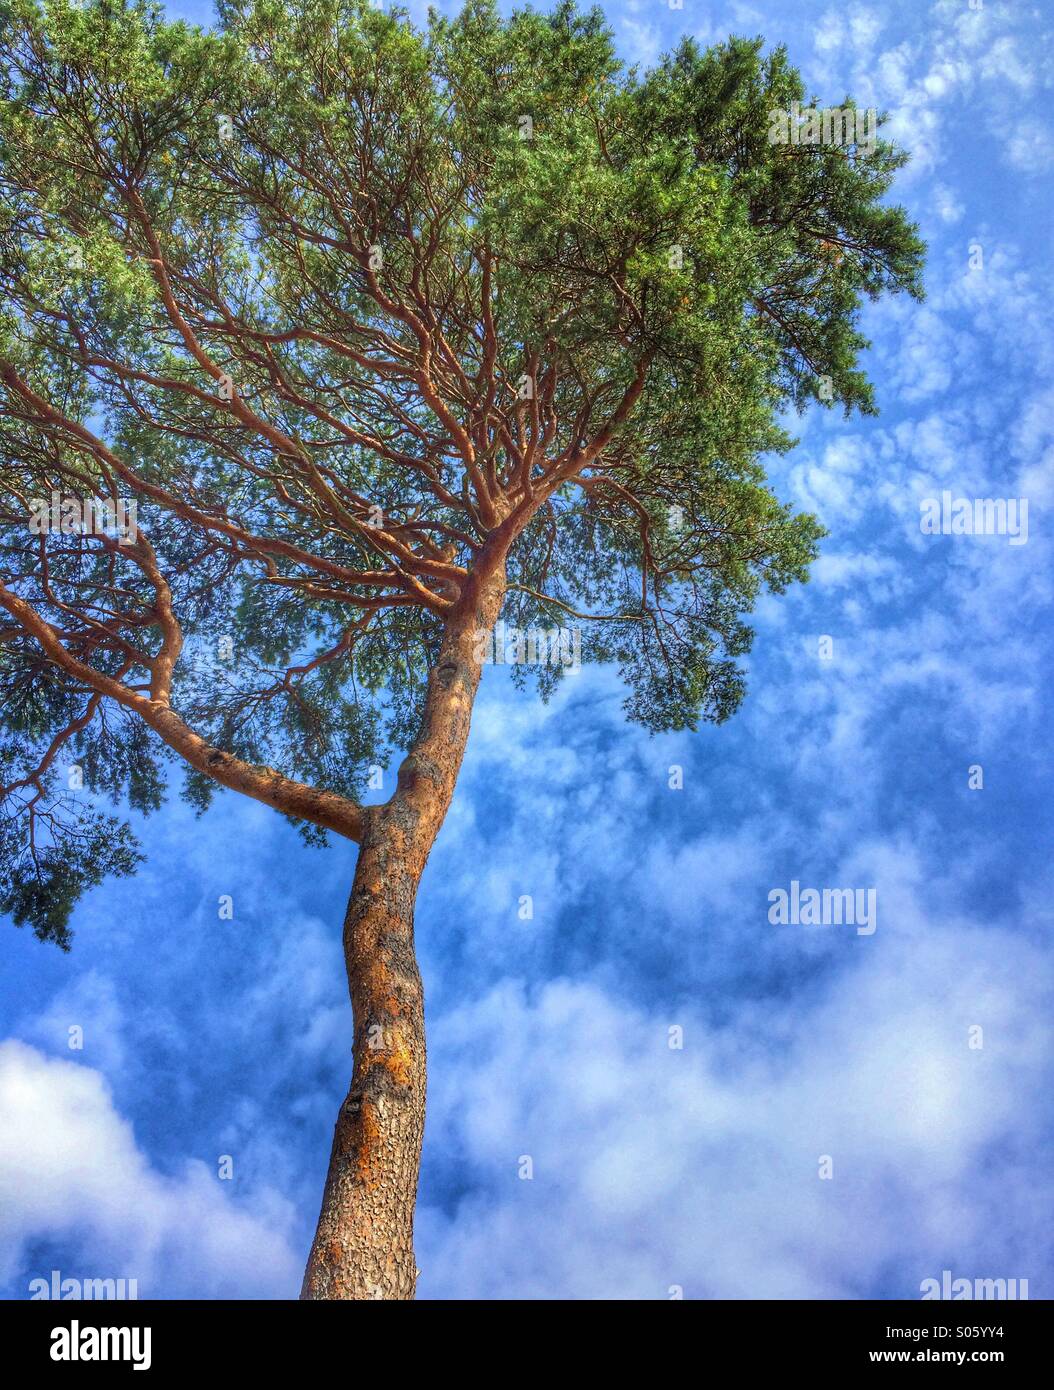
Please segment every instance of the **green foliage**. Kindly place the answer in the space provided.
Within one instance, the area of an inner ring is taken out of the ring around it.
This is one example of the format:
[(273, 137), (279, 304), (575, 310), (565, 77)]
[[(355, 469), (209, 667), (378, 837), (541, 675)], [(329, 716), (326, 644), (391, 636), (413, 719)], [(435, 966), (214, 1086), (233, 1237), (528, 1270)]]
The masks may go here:
[[(805, 579), (823, 528), (780, 503), (767, 484), (763, 456), (792, 446), (779, 417), (814, 400), (872, 412), (874, 395), (861, 370), (860, 303), (889, 291), (920, 295), (921, 242), (902, 210), (883, 201), (903, 155), (881, 139), (872, 150), (770, 144), (770, 113), (806, 96), (783, 50), (736, 38), (703, 52), (689, 40), (650, 74), (623, 71), (599, 10), (500, 13), (486, 0), (420, 30), (359, 0), (221, 0), (215, 33), (165, 21), (160, 5), (124, 0), (5, 0), (0, 9), (0, 359), (6, 408), (0, 419), (0, 581), (62, 633), (68, 651), (98, 672), (144, 691), (165, 648), (156, 573), (163, 575), (185, 644), (174, 671), (170, 704), (211, 746), (356, 799), (368, 773), (416, 736), (426, 675), (442, 638), (443, 564), (470, 572), (512, 511), (526, 509), (508, 554), (505, 620), (515, 626), (582, 624), (587, 659), (616, 663), (628, 686), (627, 714), (657, 731), (728, 718), (742, 698), (748, 614), (763, 585), (776, 592)], [(147, 814), (161, 802), (170, 753), (138, 719), (60, 672), (17, 621), (0, 630), (1, 749), (12, 772), (1, 858), (6, 909), (60, 943), (76, 892), (135, 865), (131, 840), (87, 805), (102, 796)], [(31, 535), (24, 522), (33, 500), (53, 493), (135, 500), (146, 541), (133, 552), (95, 534)], [(54, 803), (55, 766), (78, 757), (89, 787), (69, 813)], [(190, 771), (184, 794), (203, 811), (217, 784)], [(238, 409), (218, 395), (218, 373), (237, 383)], [(28, 809), (49, 844), (30, 852)], [(62, 756), (34, 777), (56, 736)], [(467, 437), (476, 441), (476, 472), (465, 463)], [(538, 672), (543, 695), (561, 672)]]

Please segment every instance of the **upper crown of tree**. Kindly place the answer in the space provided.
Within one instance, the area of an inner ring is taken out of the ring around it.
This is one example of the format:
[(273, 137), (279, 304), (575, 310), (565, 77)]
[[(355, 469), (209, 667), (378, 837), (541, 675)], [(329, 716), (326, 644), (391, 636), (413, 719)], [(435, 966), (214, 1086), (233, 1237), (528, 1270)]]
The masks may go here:
[[(901, 210), (882, 201), (903, 156), (881, 139), (871, 149), (770, 141), (771, 115), (806, 96), (783, 51), (738, 38), (704, 52), (688, 41), (648, 75), (622, 68), (601, 15), (561, 4), (550, 16), (475, 3), (422, 31), (359, 0), (224, 0), (215, 34), (167, 21), (153, 4), (6, 0), (0, 7), (0, 776), (0, 908), (63, 945), (76, 896), (107, 874), (132, 872), (139, 852), (127, 826), (67, 789), (69, 765), (82, 767), (85, 786), (145, 813), (159, 806), (171, 758), (186, 764), (185, 795), (203, 809), (217, 786), (231, 786), (280, 809), (311, 834), (362, 835), (358, 803), (369, 770), (416, 740), (428, 678), (450, 623), (469, 621), (482, 583), (501, 573), (506, 621), (520, 628), (578, 625), (586, 658), (615, 663), (627, 684), (629, 715), (657, 731), (727, 718), (742, 697), (748, 613), (762, 584), (777, 592), (806, 576), (822, 528), (780, 502), (767, 485), (763, 455), (791, 447), (780, 418), (811, 400), (873, 410), (860, 366), (859, 307), (886, 290), (919, 295), (920, 241)], [(29, 526), (57, 498), (135, 503), (135, 534), (122, 538), (112, 526)]]

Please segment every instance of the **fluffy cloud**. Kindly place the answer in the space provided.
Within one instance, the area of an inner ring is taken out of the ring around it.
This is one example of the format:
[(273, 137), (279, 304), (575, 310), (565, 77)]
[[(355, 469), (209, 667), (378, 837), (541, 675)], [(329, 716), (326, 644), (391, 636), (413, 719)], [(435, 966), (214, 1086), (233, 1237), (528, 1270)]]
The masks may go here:
[(291, 1221), (286, 1199), (266, 1189), (253, 1194), (251, 1214), (228, 1195), (229, 1186), (201, 1161), (186, 1162), (173, 1174), (159, 1172), (137, 1145), (131, 1126), (115, 1111), (110, 1090), (99, 1072), (74, 1063), (50, 1059), (30, 1046), (10, 1040), (0, 1045), (0, 1282), (8, 1282), (19, 1270), (28, 1278), (49, 1276), (53, 1264), (32, 1262), (43, 1246), (62, 1247), (61, 1270), (66, 1277), (137, 1279), (140, 1298), (156, 1297), (162, 1278), (166, 1297), (198, 1298), (287, 1296), (296, 1286), (298, 1263), (283, 1235)]
[[(1042, 1140), (1039, 1124), (1028, 1120), (1027, 1098), (1050, 1078), (1043, 1038), (1052, 971), (1032, 945), (1006, 933), (921, 914), (910, 898), (919, 870), (908, 859), (885, 867), (901, 877), (887, 896), (882, 938), (850, 942), (855, 960), (815, 997), (772, 998), (738, 1009), (734, 1025), (717, 1026), (705, 1001), (650, 1011), (624, 1004), (590, 982), (557, 980), (535, 989), (511, 979), (441, 1020), (431, 1047), (441, 1084), (429, 1120), (429, 1143), (457, 1156), (465, 1196), (444, 1211), (426, 1205), (419, 1219), (423, 1294), (447, 1297), (667, 1298), (673, 1285), (690, 1297), (777, 1298), (918, 1297), (919, 1282), (954, 1262), (968, 1277), (1028, 1277), (1034, 1297), (1049, 1287), (1050, 1261), (1040, 1235), (1021, 1241), (1020, 1230), (1042, 1229), (1034, 1186), (1020, 1171), (1021, 1157)], [(983, 1049), (967, 1046), (973, 1024), (984, 1028)], [(683, 1051), (668, 1046), (672, 1026), (683, 1027)], [(833, 1178), (819, 1177), (824, 1155), (833, 1163)], [(530, 1181), (520, 1177), (526, 1157), (534, 1164)]]

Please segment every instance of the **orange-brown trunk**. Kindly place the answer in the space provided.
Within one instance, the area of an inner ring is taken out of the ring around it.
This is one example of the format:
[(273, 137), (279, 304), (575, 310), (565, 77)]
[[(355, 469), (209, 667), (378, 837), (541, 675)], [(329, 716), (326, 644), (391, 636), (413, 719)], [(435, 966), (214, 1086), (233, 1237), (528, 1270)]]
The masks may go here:
[(321, 1213), (300, 1296), (306, 1299), (413, 1299), (418, 1274), (413, 1247), (413, 1222), (425, 1112), (426, 1070), (423, 991), (414, 951), (414, 907), (420, 877), (451, 800), (469, 732), (472, 708), (481, 673), (477, 635), (496, 623), (504, 590), (500, 575), (473, 593), (466, 593), (447, 627), (428, 685), (420, 735), (400, 767), (396, 791), (386, 804), (368, 810), (344, 930), (344, 948), (354, 1020), (354, 1063), (350, 1088), (338, 1115)]

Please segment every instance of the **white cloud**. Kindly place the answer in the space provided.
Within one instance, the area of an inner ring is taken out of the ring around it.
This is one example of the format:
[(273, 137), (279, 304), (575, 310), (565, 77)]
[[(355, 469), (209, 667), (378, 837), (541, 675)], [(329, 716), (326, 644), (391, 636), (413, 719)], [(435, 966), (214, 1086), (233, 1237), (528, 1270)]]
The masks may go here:
[(933, 188), (931, 194), (937, 215), (943, 223), (951, 225), (958, 223), (961, 219), (965, 210), (963, 203), (956, 197), (952, 189), (943, 184), (936, 184)]
[[(920, 868), (910, 855), (886, 849), (880, 871), (885, 890), (876, 937), (842, 942), (846, 966), (819, 996), (777, 997), (740, 1008), (732, 1026), (709, 1024), (716, 1000), (672, 1001), (666, 1009), (629, 1007), (589, 982), (554, 981), (533, 991), (511, 979), (445, 1017), (433, 1033), (432, 1055), (443, 1078), (429, 1120), (430, 1139), (457, 1152), (474, 1195), (449, 1216), (426, 1208), (419, 1221), (424, 1293), (450, 1297), (664, 1297), (678, 1283), (689, 1297), (854, 1297), (881, 1289), (888, 1296), (917, 1297), (919, 1281), (944, 1267), (951, 1250), (968, 1275), (1030, 1277), (1035, 1297), (1046, 1264), (1041, 1235), (1015, 1245), (1008, 1233), (1034, 1209), (1035, 1192), (1007, 1174), (1015, 1153), (1035, 1141), (1021, 1098), (1043, 1084), (1045, 1005), (1051, 970), (1028, 941), (919, 909)], [(684, 1028), (684, 1051), (668, 1048), (668, 1029)], [(824, 1154), (834, 1159), (834, 1181), (817, 1176)], [(967, 1046), (972, 1024), (984, 1028), (984, 1048)], [(517, 1176), (524, 1154), (534, 1161), (533, 1180)], [(992, 1149), (1004, 1155), (1006, 1169), (986, 1162)]]
[[(158, 1172), (141, 1151), (130, 1126), (115, 1110), (109, 1088), (99, 1072), (72, 1062), (53, 1060), (21, 1042), (0, 1043), (0, 1280), (11, 1279), (38, 1241), (62, 1240), (68, 1251), (64, 1276), (137, 1279), (140, 1298), (150, 1298), (163, 1277), (165, 1296), (194, 1298), (294, 1296), (298, 1288), (300, 1262), (284, 1238), (293, 1217), (285, 1198), (264, 1188), (236, 1202), (231, 1191), (238, 1183), (218, 1180), (214, 1158), (187, 1160), (174, 1175)], [(71, 1265), (78, 1250), (88, 1252), (91, 1268)], [(49, 1277), (50, 1269), (31, 1270), (28, 1277)]]

